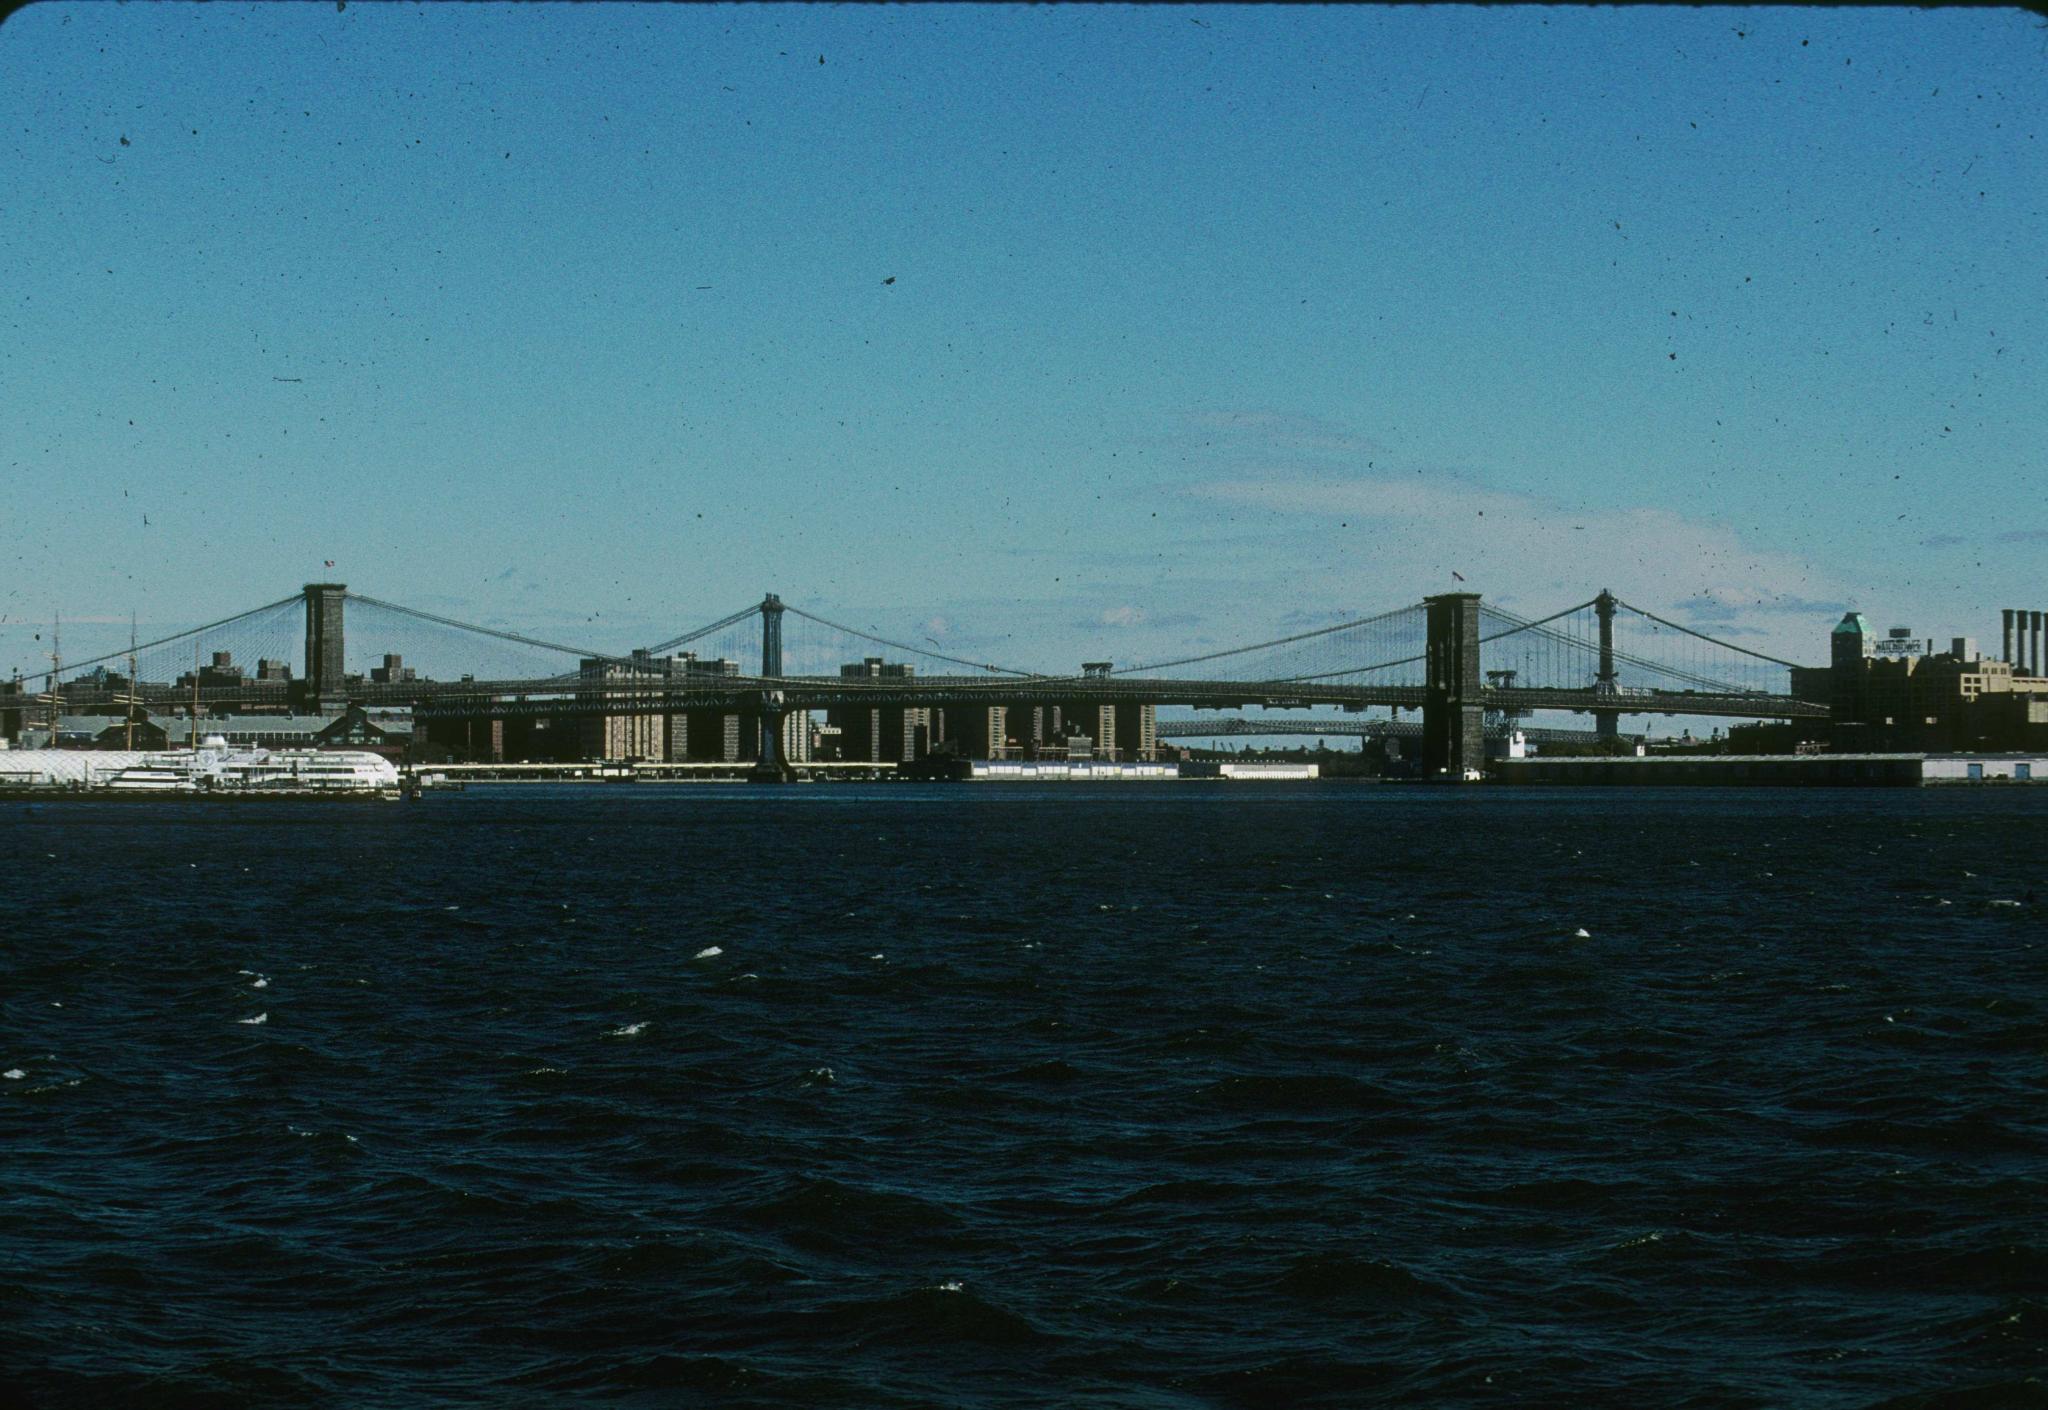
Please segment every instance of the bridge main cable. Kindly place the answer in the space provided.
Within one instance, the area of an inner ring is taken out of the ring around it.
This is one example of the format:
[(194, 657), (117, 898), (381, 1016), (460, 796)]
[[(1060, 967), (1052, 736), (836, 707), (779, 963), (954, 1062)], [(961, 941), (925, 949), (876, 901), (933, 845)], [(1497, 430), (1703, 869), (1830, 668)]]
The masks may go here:
[[(1738, 684), (1666, 664), (1632, 653), (1616, 649), (1613, 653), (1614, 659), (1659, 674), (1731, 694), (1752, 694)], [(1546, 628), (1547, 623), (1596, 604), (1597, 598), (1564, 611), (1482, 638), (1483, 643), (1537, 628), (1538, 634), (1561, 645), (1584, 651), (1595, 650), (1591, 644)], [(1711, 638), (1615, 598), (1616, 603), (1660, 624), (1707, 642), (1789, 668), (1795, 664)], [(1490, 613), (1519, 621), (1517, 614), (1496, 607), (1488, 607)]]
[(650, 656), (661, 656), (713, 633), (729, 628), (759, 613), (761, 609), (760, 604), (752, 604), (747, 607), (709, 624), (665, 641), (647, 649)]
[(344, 595), (347, 599), (448, 627), (536, 648), (548, 650), (579, 657), (621, 662), (629, 658), (547, 641), (507, 631), (465, 622), (348, 591)]
[[(1355, 668), (1315, 674), (1275, 678), (1275, 683), (1306, 683), (1388, 669), (1425, 660), (1427, 652), (1398, 659)], [(1549, 622), (1584, 609), (1593, 604), (1589, 601), (1554, 613), (1544, 618), (1528, 622), (1479, 638), (1480, 645), (1533, 628), (1539, 628)], [(1488, 611), (1520, 622), (1516, 615), (1497, 608), (1487, 608)], [(1554, 633), (1561, 640), (1570, 640)]]
[(1777, 665), (1796, 670), (1797, 664), (1711, 637), (1703, 633), (1668, 620), (1617, 598), (1618, 604), (1658, 624), (1684, 633), (1706, 642)]
[[(1209, 661), (1316, 638), (1359, 627), (1372, 625), (1419, 609), (1422, 604), (1414, 603), (1373, 616), (1362, 618), (1250, 645), (1184, 658), (1130, 667), (1123, 674), (1136, 674)], [(1281, 679), (1312, 679), (1316, 677), (1294, 677)], [(1372, 667), (1359, 669), (1380, 669)]]
[(973, 669), (1028, 679), (1047, 679), (1042, 673), (999, 666), (991, 663), (976, 662), (888, 639), (834, 622), (785, 602), (784, 610), (822, 626), (893, 649), (924, 656)]
[[(295, 593), (275, 602), (247, 610), (217, 621), (185, 629), (154, 641), (137, 645), (83, 660), (65, 663), (61, 669), (62, 673), (69, 673), (106, 662), (119, 660), (200, 634), (218, 629), (303, 600), (302, 594)], [(28, 672), (32, 676), (40, 672)]]

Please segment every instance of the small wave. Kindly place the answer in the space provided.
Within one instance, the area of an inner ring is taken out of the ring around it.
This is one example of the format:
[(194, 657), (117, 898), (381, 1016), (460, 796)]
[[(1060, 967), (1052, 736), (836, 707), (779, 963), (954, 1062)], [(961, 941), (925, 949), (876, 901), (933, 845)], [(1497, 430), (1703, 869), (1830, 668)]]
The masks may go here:
[(1300, 1258), (1275, 1282), (1278, 1289), (1296, 1297), (1319, 1300), (1337, 1299), (1400, 1300), (1441, 1297), (1446, 1290), (1398, 1265), (1370, 1258), (1317, 1254)]
[(636, 1021), (611, 1030), (609, 1036), (620, 1037), (629, 1037), (637, 1035), (648, 1027), (648, 1021)]
[(947, 1207), (906, 1192), (866, 1187), (825, 1179), (802, 1179), (778, 1195), (743, 1209), (742, 1218), (796, 1244), (872, 1248), (876, 1239), (911, 1238), (929, 1242), (957, 1232), (961, 1222)]
[(714, 958), (724, 953), (722, 946), (712, 945), (699, 950), (693, 957), (700, 960)]
[(1250, 1197), (1258, 1193), (1258, 1187), (1206, 1180), (1169, 1180), (1146, 1185), (1113, 1201), (1115, 1207), (1158, 1204), (1210, 1208), (1216, 1208), (1228, 1201)]
[(255, 1016), (237, 1021), (242, 1025), (259, 1025), (267, 1023), (268, 1016), (267, 1011)]
[(1485, 1202), (1514, 1207), (1542, 1210), (1562, 1210), (1585, 1211), (1599, 1208), (1623, 1194), (1626, 1187), (1607, 1185), (1581, 1178), (1564, 1177), (1523, 1181), (1507, 1185), (1493, 1192)]
[(717, 1265), (725, 1256), (709, 1244), (657, 1239), (649, 1239), (621, 1246), (602, 1247), (585, 1256), (609, 1276), (635, 1278), (654, 1275), (686, 1274)]
[(967, 1289), (963, 1282), (951, 1281), (890, 1297), (842, 1303), (823, 1312), (823, 1318), (863, 1344), (956, 1345), (963, 1342), (994, 1346), (1024, 1346), (1044, 1341), (1047, 1334), (1022, 1315), (998, 1305)]
[(1234, 1109), (1259, 1112), (1382, 1111), (1398, 1108), (1398, 1101), (1366, 1081), (1340, 1074), (1300, 1074), (1284, 1076), (1231, 1076), (1205, 1087), (1203, 1095), (1216, 1104)]
[(2048, 1336), (2048, 1304), (2023, 1298), (1953, 1324), (1946, 1330), (1983, 1363), (2024, 1367), (2032, 1363), (2038, 1348)]
[(616, 1355), (592, 1356), (565, 1363), (550, 1363), (512, 1375), (508, 1384), (541, 1388), (557, 1394), (586, 1393), (610, 1397), (622, 1392), (657, 1391), (672, 1395), (679, 1390), (690, 1392), (694, 1404), (702, 1393), (723, 1397), (747, 1391), (747, 1404), (757, 1403), (765, 1390), (782, 1385), (782, 1377), (746, 1363), (720, 1357), (661, 1353), (650, 1357), (622, 1360)]
[(0, 1072), (0, 1078), (7, 1080), (23, 1080), (27, 1074), (22, 1068), (10, 1068), (4, 1072)]
[(1683, 1264), (1699, 1260), (1711, 1247), (1707, 1239), (1684, 1230), (1651, 1230), (1628, 1237), (1610, 1247), (1600, 1257), (1619, 1260), (1628, 1265), (1651, 1264)]
[(1983, 1382), (1936, 1391), (1911, 1393), (1887, 1399), (1872, 1405), (1869, 1410), (2036, 1410), (2048, 1402), (2048, 1392), (2037, 1377), (2023, 1379)]

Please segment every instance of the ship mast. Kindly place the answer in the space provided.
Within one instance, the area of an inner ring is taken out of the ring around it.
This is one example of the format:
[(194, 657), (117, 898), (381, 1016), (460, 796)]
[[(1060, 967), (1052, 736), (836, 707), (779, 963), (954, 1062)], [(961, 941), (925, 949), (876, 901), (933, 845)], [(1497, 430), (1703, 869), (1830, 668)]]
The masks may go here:
[(52, 663), (52, 672), (49, 679), (49, 748), (59, 748), (61, 655), (61, 611), (53, 616), (52, 650), (50, 654)]
[(132, 752), (134, 747), (135, 712), (138, 687), (136, 655), (136, 621), (134, 613), (131, 609), (131, 641), (128, 655), (127, 714), (125, 749)]

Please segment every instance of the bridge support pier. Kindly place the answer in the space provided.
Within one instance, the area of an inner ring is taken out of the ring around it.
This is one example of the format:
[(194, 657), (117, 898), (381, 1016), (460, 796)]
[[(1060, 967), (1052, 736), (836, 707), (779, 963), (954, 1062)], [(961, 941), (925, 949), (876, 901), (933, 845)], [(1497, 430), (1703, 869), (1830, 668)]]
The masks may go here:
[(1479, 593), (1453, 593), (1426, 598), (1426, 680), (1424, 714), (1423, 766), (1427, 778), (1460, 783), (1484, 766), (1483, 709), (1483, 678), (1480, 665)]
[[(793, 771), (784, 759), (781, 746), (784, 717), (782, 692), (767, 688), (762, 692), (759, 725), (760, 734), (755, 766), (748, 775), (750, 781), (778, 783), (792, 781)], [(783, 675), (782, 627), (785, 608), (777, 594), (766, 594), (761, 607), (763, 640), (761, 676), (774, 681)]]
[[(1606, 696), (1619, 694), (1614, 661), (1614, 623), (1616, 599), (1610, 590), (1603, 589), (1594, 602), (1599, 625), (1599, 662), (1595, 694)], [(1619, 727), (1620, 711), (1615, 709), (1594, 709), (1595, 735), (1600, 741), (1620, 741)]]

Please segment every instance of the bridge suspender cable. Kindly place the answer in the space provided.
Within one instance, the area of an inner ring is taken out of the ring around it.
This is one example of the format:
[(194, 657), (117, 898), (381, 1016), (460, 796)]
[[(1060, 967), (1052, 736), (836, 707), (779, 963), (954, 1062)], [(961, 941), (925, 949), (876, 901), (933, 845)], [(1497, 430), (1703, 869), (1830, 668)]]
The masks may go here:
[(345, 596), (350, 600), (449, 627), (499, 639), (530, 647), (586, 658), (615, 661), (628, 659), (601, 652), (549, 642), (514, 633), (460, 621), (348, 591)]
[(1492, 605), (1486, 605), (1483, 611), (1518, 624), (1510, 628), (1481, 638), (1481, 642), (1496, 640), (1527, 630), (1543, 627), (1551, 622), (1583, 610), (1596, 604), (1596, 598), (1553, 613), (1543, 618), (1532, 620), (1521, 619), (1518, 614)]
[[(1392, 668), (1425, 660), (1427, 652), (1371, 665), (1315, 674), (1277, 678), (1277, 683), (1304, 683)], [(1547, 623), (1581, 610), (1593, 603), (1589, 601), (1557, 612), (1536, 621), (1522, 622), (1515, 615), (1496, 608), (1487, 608), (1488, 611), (1518, 622), (1517, 626), (1479, 638), (1481, 644), (1535, 628), (1541, 628)], [(1559, 634), (1551, 633), (1561, 640), (1571, 640)], [(1405, 607), (1399, 611), (1413, 610)]]
[(649, 656), (661, 656), (715, 632), (731, 627), (760, 612), (760, 605), (754, 604), (717, 621), (684, 634), (667, 640), (648, 649)]
[(784, 603), (786, 611), (822, 626), (886, 647), (978, 670), (1030, 679), (1045, 679), (1041, 673), (1009, 668), (987, 663), (975, 662), (884, 638), (828, 620), (795, 606)]
[(1794, 663), (1714, 638), (1695, 630), (1667, 620), (1617, 598), (1618, 604), (1658, 624), (1681, 632), (1712, 644), (1780, 666), (1790, 669), (1797, 668)]
[(215, 630), (285, 606), (303, 601), (302, 594), (295, 593), (287, 598), (239, 613), (221, 620), (187, 629), (151, 642), (88, 659), (66, 663), (62, 668), (62, 673), (68, 673), (177, 642), (202, 633)]
[[(1752, 694), (1737, 683), (1719, 679), (1616, 649), (1612, 656), (1616, 662), (1632, 665), (1649, 672), (1720, 692), (1736, 694)], [(1491, 640), (1533, 628), (1539, 637), (1581, 652), (1592, 652), (1598, 649), (1593, 644), (1544, 627), (1537, 622), (1481, 640)]]
[[(1375, 616), (1345, 622), (1255, 644), (1189, 657), (1130, 667), (1124, 674), (1138, 674), (1208, 661), (1325, 636), (1359, 627), (1367, 626), (1417, 610), (1421, 604), (1410, 604)], [(1309, 679), (1308, 676), (1287, 679)], [(1379, 669), (1374, 666), (1359, 669)]]

